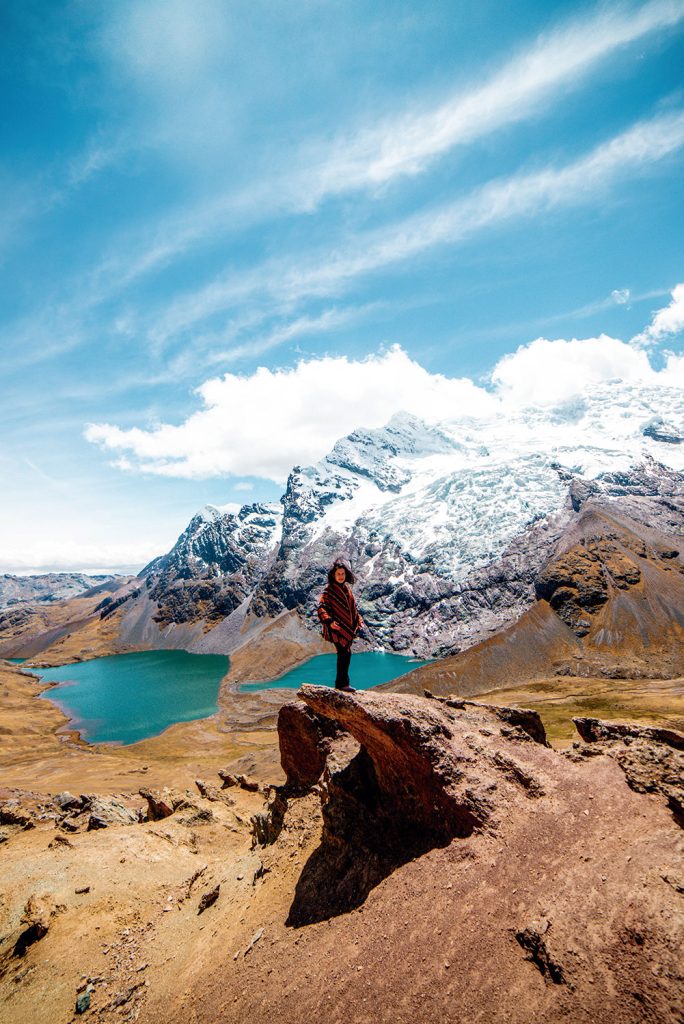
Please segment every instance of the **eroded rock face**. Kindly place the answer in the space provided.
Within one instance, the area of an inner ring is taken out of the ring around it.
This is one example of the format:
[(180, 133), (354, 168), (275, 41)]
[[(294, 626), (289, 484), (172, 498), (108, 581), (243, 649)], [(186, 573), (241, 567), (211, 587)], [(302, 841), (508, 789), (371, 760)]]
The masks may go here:
[(0, 978), (4, 976), (14, 959), (23, 957), (31, 946), (45, 936), (55, 915), (67, 909), (62, 905), (56, 903), (52, 893), (32, 893), (27, 900), (19, 924), (18, 930), (11, 936), (3, 936), (2, 943), (8, 937), (10, 941), (0, 955)]
[(586, 544), (577, 544), (550, 562), (536, 580), (535, 589), (537, 598), (547, 600), (563, 621), (580, 637), (586, 636), (591, 627), (591, 616), (608, 601), (611, 586), (624, 590), (638, 583), (641, 578), (641, 572), (637, 564), (622, 551), (615, 542), (605, 539), (600, 542), (590, 541)]
[(146, 799), (148, 806), (147, 816), (149, 820), (157, 821), (167, 817), (173, 814), (175, 810), (184, 805), (186, 799), (182, 795), (166, 788), (159, 790), (152, 790), (148, 788), (141, 788), (138, 793)]
[(280, 710), (278, 718), (278, 730), (281, 764), (286, 776), (288, 790), (292, 792), (308, 790), (319, 780), (325, 767), (330, 748), (330, 740), (339, 734), (340, 730), (336, 723), (329, 719), (317, 715), (305, 705), (301, 703), (290, 703), (283, 706)]
[(614, 758), (624, 772), (628, 785), (637, 792), (659, 794), (665, 798), (668, 807), (678, 825), (684, 829), (684, 734), (674, 729), (658, 727), (639, 726), (632, 723), (610, 722), (587, 718), (574, 718), (574, 722), (582, 738), (600, 751)]
[[(316, 783), (320, 785), (323, 821), (322, 844), (307, 864), (299, 881), (288, 923), (300, 926), (361, 904), (372, 887), (398, 866), (433, 848), (479, 833), (496, 833), (502, 814), (508, 814), (513, 804), (543, 795), (547, 787), (545, 761), (555, 756), (545, 745), (544, 729), (528, 720), (529, 713), (466, 702), (429, 700), (420, 697), (365, 693), (356, 696), (321, 687), (305, 686), (298, 692), (304, 704), (284, 707), (279, 727), (283, 765), (299, 791)], [(345, 732), (355, 743), (345, 749), (342, 744)], [(500, 712), (509, 710), (521, 725)], [(333, 726), (338, 735), (329, 736)]]

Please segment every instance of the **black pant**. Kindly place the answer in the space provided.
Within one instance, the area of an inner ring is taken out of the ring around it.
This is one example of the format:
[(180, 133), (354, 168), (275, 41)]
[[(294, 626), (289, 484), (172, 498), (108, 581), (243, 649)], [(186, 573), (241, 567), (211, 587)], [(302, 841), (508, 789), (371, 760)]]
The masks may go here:
[(351, 647), (345, 647), (339, 643), (335, 643), (335, 647), (337, 652), (337, 667), (335, 683), (335, 688), (343, 688), (350, 685), (348, 670), (352, 654)]

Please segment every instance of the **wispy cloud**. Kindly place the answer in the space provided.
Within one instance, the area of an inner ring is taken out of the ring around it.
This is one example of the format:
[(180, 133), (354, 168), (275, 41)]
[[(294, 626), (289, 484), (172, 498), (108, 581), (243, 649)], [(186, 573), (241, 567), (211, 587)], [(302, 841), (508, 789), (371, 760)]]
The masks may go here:
[(507, 63), (482, 86), (450, 97), (433, 108), (410, 112), (361, 132), (356, 137), (341, 139), (333, 147), (333, 157), (319, 165), (315, 187), (308, 181), (308, 203), (313, 206), (327, 195), (385, 183), (397, 177), (420, 173), (434, 160), (457, 146), (466, 144), (504, 127), (529, 119), (556, 98), (560, 90), (575, 86), (619, 49), (656, 31), (671, 27), (684, 19), (684, 2), (680, 0), (655, 0), (638, 9), (622, 6), (601, 10), (592, 16), (573, 22), (538, 40)]
[(639, 123), (575, 161), (559, 168), (549, 167), (535, 173), (521, 174), (490, 182), (457, 201), (416, 214), (397, 223), (358, 236), (348, 247), (320, 253), (293, 266), (291, 260), (266, 263), (242, 274), (228, 273), (206, 286), (177, 299), (156, 322), (149, 335), (158, 346), (216, 314), (235, 307), (259, 295), (291, 307), (304, 298), (332, 296), (344, 292), (355, 279), (413, 258), (438, 246), (457, 243), (476, 233), (521, 217), (542, 216), (554, 210), (595, 201), (611, 184), (640, 172), (680, 149), (684, 142), (684, 112), (676, 111)]
[(328, 198), (360, 190), (373, 192), (395, 180), (422, 173), (455, 147), (466, 146), (503, 128), (541, 115), (561, 93), (580, 86), (591, 73), (604, 69), (607, 61), (621, 49), (684, 21), (684, 0), (653, 0), (640, 8), (620, 5), (565, 24), (523, 49), (485, 82), (393, 116), (351, 128), (330, 139), (297, 139), (289, 151), (269, 161), (276, 174), (259, 178), (247, 189), (222, 193), (167, 216), (155, 226), (146, 226), (146, 242), (136, 238), (133, 248), (123, 254), (112, 254), (99, 269), (99, 277), (116, 280), (118, 288), (169, 264), (194, 247), (233, 232), (242, 225), (286, 213), (311, 212)]
[[(361, 320), (381, 304), (371, 303), (359, 307), (329, 308), (317, 315), (303, 315), (280, 323), (269, 330), (245, 341), (227, 348), (223, 347), (225, 340), (220, 331), (210, 335), (193, 339), (193, 349), (199, 346), (211, 348), (203, 358), (203, 365), (209, 366), (230, 364), (242, 360), (258, 357), (286, 342), (308, 336), (325, 334)], [(182, 368), (187, 357), (183, 354), (174, 363), (174, 369)]]

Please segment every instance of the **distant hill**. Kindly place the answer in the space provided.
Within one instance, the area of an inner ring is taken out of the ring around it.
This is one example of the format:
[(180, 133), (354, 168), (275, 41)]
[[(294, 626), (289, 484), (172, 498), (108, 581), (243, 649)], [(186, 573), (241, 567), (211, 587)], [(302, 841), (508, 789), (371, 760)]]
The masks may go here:
[(0, 574), (0, 609), (27, 603), (49, 603), (83, 595), (86, 591), (90, 591), (120, 578), (110, 574), (96, 575), (89, 575), (81, 573), (48, 573), (46, 574), (25, 576), (10, 574)]

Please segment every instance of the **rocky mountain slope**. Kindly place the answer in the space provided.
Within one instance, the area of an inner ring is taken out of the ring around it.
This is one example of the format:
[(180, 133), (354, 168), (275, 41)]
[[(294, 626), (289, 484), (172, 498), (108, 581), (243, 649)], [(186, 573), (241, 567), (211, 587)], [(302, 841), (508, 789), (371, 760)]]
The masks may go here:
[[(580, 400), (554, 408), (537, 408), (490, 420), (461, 417), (435, 426), (401, 412), (380, 430), (355, 430), (315, 466), (293, 468), (280, 505), (248, 504), (236, 516), (209, 508), (195, 516), (171, 552), (147, 565), (136, 588), (125, 587), (111, 609), (120, 647), (183, 647), (196, 651), (236, 653), (260, 663), (263, 637), (287, 639), (290, 662), (320, 649), (315, 606), (331, 559), (342, 552), (350, 558), (358, 578), (356, 592), (367, 627), (366, 646), (443, 658), (481, 643), (527, 614), (547, 624), (559, 669), (587, 645), (601, 648), (600, 671), (614, 667), (621, 635), (636, 641), (635, 667), (658, 631), (663, 636), (651, 653), (666, 651), (680, 638), (681, 622), (677, 612), (684, 531), (684, 450), (678, 433), (684, 420), (684, 401), (678, 389), (637, 387), (616, 382), (595, 388)], [(662, 672), (681, 673), (680, 658), (667, 655)], [(0, 638), (0, 651), (11, 652)]]
[(305, 686), (298, 701), (282, 710), (278, 726), (283, 773), (240, 779), (235, 767), (199, 779), (176, 777), (173, 789), (159, 785), (165, 762), (129, 760), (131, 783), (121, 791), (93, 787), (99, 758), (108, 766), (109, 753), (90, 755), (91, 791), (58, 792), (49, 785), (0, 792), (0, 826), (3, 842), (3, 900), (0, 906), (0, 1016), (9, 1022), (71, 1020), (77, 1004), (100, 1021), (288, 1024), (305, 1019), (358, 1024), (430, 1024), (457, 1019), (525, 1024), (531, 1021), (676, 1024), (684, 1006), (684, 976), (681, 963), (684, 734), (581, 719), (581, 737), (565, 754), (549, 748), (535, 713), (460, 700), (371, 693), (354, 696)]

